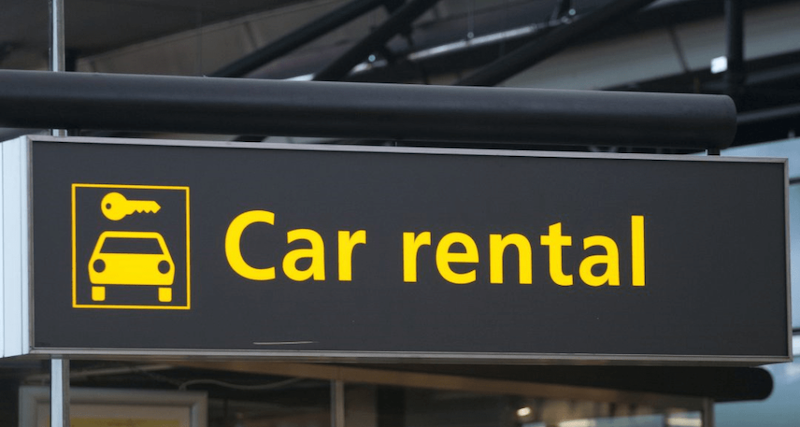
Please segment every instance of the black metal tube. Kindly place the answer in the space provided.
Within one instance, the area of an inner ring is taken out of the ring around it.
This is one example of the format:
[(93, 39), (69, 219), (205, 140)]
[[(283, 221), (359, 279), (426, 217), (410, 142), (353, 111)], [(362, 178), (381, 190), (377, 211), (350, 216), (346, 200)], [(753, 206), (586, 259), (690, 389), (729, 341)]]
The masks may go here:
[(656, 0), (617, 0), (604, 6), (598, 10), (576, 20), (568, 25), (560, 27), (502, 57), (456, 83), (461, 86), (494, 86), (546, 59), (564, 48), (577, 39), (597, 29), (613, 20), (640, 9), (654, 2)]
[(99, 130), (278, 135), (431, 141), (498, 142), (692, 148), (726, 147), (733, 141), (736, 125), (735, 107), (728, 96), (588, 91), (574, 91), (353, 83), (271, 81), (267, 80), (41, 72), (1, 70), (0, 75), (0, 127), (57, 128)]
[(314, 80), (323, 81), (331, 81), (342, 80), (351, 70), (355, 66), (369, 55), (385, 44), (393, 37), (410, 26), (412, 22), (440, 0), (411, 0), (392, 14), (386, 21), (320, 72), (315, 75)]
[(725, 0), (725, 12), (727, 32), (727, 70), (724, 76), (726, 88), (725, 93), (736, 100), (740, 97), (745, 81), (744, 54), (744, 20), (742, 2), (741, 0)]
[(792, 104), (783, 106), (746, 112), (739, 115), (737, 120), (738, 124), (742, 126), (753, 125), (765, 121), (785, 119), (789, 119), (795, 116), (800, 116), (800, 104)]
[(325, 34), (384, 4), (388, 0), (355, 0), (333, 11), (255, 51), (223, 67), (211, 74), (212, 77), (241, 77), (274, 60), (283, 56)]

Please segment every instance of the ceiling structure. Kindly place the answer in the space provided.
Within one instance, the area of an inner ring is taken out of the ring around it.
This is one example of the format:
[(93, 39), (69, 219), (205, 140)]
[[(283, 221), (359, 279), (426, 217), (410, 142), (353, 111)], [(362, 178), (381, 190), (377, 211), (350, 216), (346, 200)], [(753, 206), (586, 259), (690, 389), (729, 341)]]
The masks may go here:
[[(233, 0), (221, 2), (210, 0), (68, 0), (65, 6), (65, 11), (67, 50), (81, 56), (100, 53), (228, 19), (234, 18), (261, 11), (273, 9), (301, 2), (294, 0)], [(3, 14), (0, 18), (0, 43), (7, 45), (2, 63), (3, 68), (26, 68), (46, 66), (46, 56), (48, 45), (49, 0), (13, 1), (2, 1)]]

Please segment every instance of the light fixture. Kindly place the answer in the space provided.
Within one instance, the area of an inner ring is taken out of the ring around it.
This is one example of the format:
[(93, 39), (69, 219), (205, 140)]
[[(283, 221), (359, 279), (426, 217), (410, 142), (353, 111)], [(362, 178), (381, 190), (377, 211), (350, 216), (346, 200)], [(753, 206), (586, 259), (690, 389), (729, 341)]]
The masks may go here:
[(666, 425), (672, 427), (702, 427), (703, 424), (701, 418), (692, 418), (684, 417), (675, 416), (666, 418)]
[(711, 73), (716, 74), (724, 72), (728, 69), (728, 62), (726, 56), (721, 56), (711, 60)]

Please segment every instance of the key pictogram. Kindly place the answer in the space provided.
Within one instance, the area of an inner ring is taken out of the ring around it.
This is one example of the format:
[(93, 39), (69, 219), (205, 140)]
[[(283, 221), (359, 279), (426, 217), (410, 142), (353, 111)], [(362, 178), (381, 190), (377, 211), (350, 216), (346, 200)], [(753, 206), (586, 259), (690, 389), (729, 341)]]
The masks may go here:
[(157, 202), (150, 200), (127, 200), (124, 196), (117, 192), (110, 192), (105, 196), (101, 202), (101, 208), (104, 215), (109, 219), (114, 221), (118, 221), (136, 212), (141, 213), (156, 213), (161, 209)]
[(190, 305), (189, 260), (189, 189), (185, 187), (130, 185), (73, 184), (73, 306), (77, 308), (115, 308), (188, 309)]

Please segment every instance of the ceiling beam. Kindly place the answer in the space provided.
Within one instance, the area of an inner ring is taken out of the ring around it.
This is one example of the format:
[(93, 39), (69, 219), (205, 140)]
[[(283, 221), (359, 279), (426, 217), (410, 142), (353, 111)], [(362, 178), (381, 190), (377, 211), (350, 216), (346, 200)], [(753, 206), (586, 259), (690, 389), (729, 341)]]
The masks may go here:
[(558, 28), (506, 55), (455, 83), (460, 86), (494, 86), (550, 57), (579, 39), (617, 19), (632, 13), (654, 2), (656, 0), (616, 0), (584, 17), (580, 17), (569, 24)]
[(408, 30), (413, 22), (420, 16), (436, 4), (440, 0), (411, 0), (395, 11), (387, 20), (326, 67), (315, 75), (314, 80), (323, 81), (335, 81), (342, 80), (359, 63), (365, 60), (368, 56), (384, 46), (392, 38), (399, 33)]
[(241, 77), (338, 28), (366, 13), (386, 3), (391, 0), (354, 0), (349, 3), (328, 13), (267, 45), (219, 69), (211, 74), (212, 77)]

